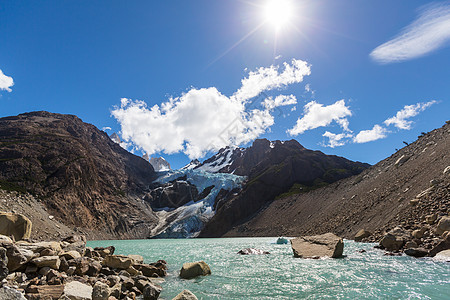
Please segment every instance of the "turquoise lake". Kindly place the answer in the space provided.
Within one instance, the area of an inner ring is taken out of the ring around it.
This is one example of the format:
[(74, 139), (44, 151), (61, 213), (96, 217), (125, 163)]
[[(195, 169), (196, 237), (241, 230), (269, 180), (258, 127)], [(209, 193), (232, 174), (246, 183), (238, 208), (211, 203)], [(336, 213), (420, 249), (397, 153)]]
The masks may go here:
[[(428, 258), (418, 259), (405, 256), (400, 257), (384, 256), (384, 252), (373, 248), (374, 244), (364, 244), (346, 240), (344, 251), (345, 258), (313, 260), (294, 258), (290, 245), (275, 245), (276, 238), (232, 238), (228, 239), (164, 239), (142, 240), (100, 241), (88, 241), (88, 246), (92, 247), (113, 245), (117, 248), (115, 254), (141, 254), (147, 264), (162, 259), (167, 261), (169, 269), (160, 299), (171, 299), (184, 289), (189, 289), (200, 299), (374, 299), (450, 299), (450, 263), (438, 262)], [(213, 275), (191, 280), (182, 280), (178, 276), (182, 263), (203, 260), (210, 265)], [(250, 255), (244, 256), (235, 254), (240, 250), (249, 247), (270, 251), (270, 255)], [(366, 253), (359, 253), (359, 249), (365, 249)]]

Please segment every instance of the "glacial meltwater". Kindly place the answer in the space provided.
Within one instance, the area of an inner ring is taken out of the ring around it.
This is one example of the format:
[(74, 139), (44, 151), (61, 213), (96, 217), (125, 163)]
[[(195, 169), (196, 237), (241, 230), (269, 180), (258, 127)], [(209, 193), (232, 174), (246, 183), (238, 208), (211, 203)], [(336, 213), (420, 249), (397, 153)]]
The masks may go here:
[[(290, 244), (278, 245), (275, 238), (231, 238), (227, 239), (164, 239), (108, 241), (88, 241), (88, 246), (92, 247), (113, 245), (117, 248), (115, 254), (138, 254), (143, 256), (146, 263), (155, 262), (161, 258), (168, 262), (168, 273), (163, 284), (161, 299), (171, 299), (184, 289), (190, 290), (200, 299), (374, 299), (450, 299), (450, 263), (436, 261), (429, 258), (418, 259), (406, 256), (396, 257), (383, 255), (384, 251), (373, 249), (374, 244), (366, 244), (345, 240), (344, 259), (322, 259), (318, 260), (294, 258)], [(183, 263), (203, 260), (211, 267), (212, 275), (190, 280), (179, 279), (178, 275)], [(269, 251), (270, 255), (237, 255), (238, 251), (245, 248), (254, 248)], [(363, 248), (366, 252), (360, 253)]]

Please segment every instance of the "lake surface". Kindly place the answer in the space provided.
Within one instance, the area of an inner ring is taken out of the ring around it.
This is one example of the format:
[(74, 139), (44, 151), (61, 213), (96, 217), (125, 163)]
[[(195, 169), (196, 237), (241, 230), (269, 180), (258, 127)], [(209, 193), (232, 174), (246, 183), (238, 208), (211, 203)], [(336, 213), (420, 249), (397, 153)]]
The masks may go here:
[[(346, 240), (344, 251), (345, 258), (313, 260), (294, 258), (290, 245), (275, 245), (276, 238), (232, 238), (228, 239), (175, 239), (108, 241), (92, 241), (87, 243), (90, 247), (114, 245), (116, 250), (115, 254), (141, 254), (147, 264), (162, 259), (167, 261), (169, 269), (160, 299), (171, 299), (184, 289), (189, 289), (200, 299), (373, 299), (450, 299), (450, 263), (435, 261), (431, 259), (417, 259), (405, 256), (400, 257), (384, 256), (384, 252), (373, 248), (374, 244), (364, 244)], [(210, 265), (213, 275), (191, 280), (180, 279), (178, 275), (183, 263), (203, 260)], [(250, 247), (270, 251), (270, 255), (250, 255), (244, 256), (236, 254), (239, 250)], [(359, 253), (359, 249), (365, 249), (367, 253)]]

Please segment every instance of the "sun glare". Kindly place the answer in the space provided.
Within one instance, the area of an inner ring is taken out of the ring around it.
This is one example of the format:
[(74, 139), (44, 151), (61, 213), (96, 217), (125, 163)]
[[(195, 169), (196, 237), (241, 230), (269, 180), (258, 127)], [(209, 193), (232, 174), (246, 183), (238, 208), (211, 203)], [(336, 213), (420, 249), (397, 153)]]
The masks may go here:
[(266, 21), (270, 23), (277, 29), (279, 29), (287, 24), (290, 20), (292, 16), (292, 12), (293, 8), (290, 0), (269, 0), (265, 7), (265, 17)]

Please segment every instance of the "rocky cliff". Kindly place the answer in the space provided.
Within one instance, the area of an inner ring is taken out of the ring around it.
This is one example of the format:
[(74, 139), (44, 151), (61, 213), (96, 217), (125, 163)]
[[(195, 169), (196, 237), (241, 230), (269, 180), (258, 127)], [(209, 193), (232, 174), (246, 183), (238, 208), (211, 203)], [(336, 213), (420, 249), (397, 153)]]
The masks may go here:
[[(353, 238), (360, 229), (365, 229), (373, 234), (365, 240), (377, 241), (383, 234), (399, 225), (406, 230), (421, 230), (425, 222), (433, 229), (439, 220), (450, 213), (450, 121), (444, 126), (428, 133), (422, 133), (415, 142), (405, 147), (386, 159), (369, 168), (360, 174), (334, 183), (322, 188), (307, 192), (297, 191), (291, 195), (286, 195), (272, 202), (248, 220), (227, 231), (224, 235), (229, 236), (274, 236), (281, 235), (290, 236), (319, 234), (331, 231), (346, 238)], [(423, 244), (433, 244), (425, 238)]]
[(91, 238), (145, 238), (156, 222), (156, 218), (148, 204), (141, 200), (155, 176), (153, 168), (147, 161), (128, 152), (110, 139), (107, 134), (99, 130), (95, 126), (82, 122), (77, 116), (40, 112), (33, 112), (11, 117), (0, 118), (0, 188), (6, 190), (32, 194), (38, 198), (51, 216), (72, 228), (77, 228), (85, 233)]

